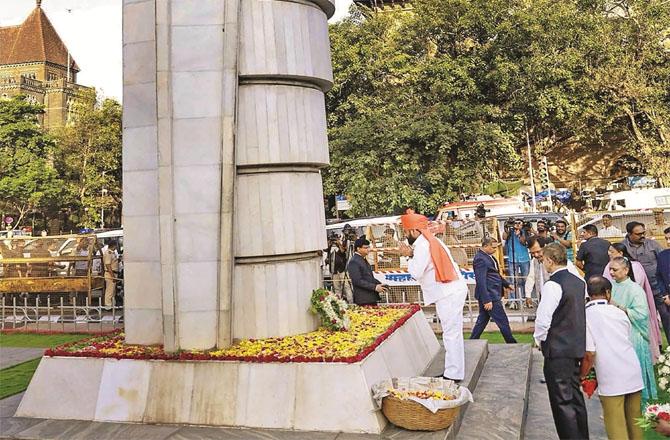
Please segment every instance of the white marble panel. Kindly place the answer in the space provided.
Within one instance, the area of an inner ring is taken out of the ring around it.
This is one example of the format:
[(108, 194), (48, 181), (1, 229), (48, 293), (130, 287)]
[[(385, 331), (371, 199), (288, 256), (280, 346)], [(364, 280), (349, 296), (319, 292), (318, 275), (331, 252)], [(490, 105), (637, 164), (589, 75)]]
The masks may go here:
[[(371, 389), (373, 385), (383, 380), (393, 377), (382, 353), (379, 347), (369, 355), (360, 363), (367, 387)], [(394, 338), (394, 335), (390, 336)]]
[(421, 329), (419, 327), (425, 319), (423, 312), (418, 312), (408, 321), (406, 326), (409, 330), (407, 339), (416, 349), (418, 358), (423, 369), (426, 369), (432, 361), (433, 358), (439, 347), (431, 344), (424, 340)]
[(297, 334), (312, 331), (317, 327), (318, 322), (314, 315), (309, 312), (309, 300), (313, 289), (321, 284), (320, 257), (309, 260), (260, 264), (236, 264), (234, 275), (233, 303), (235, 307), (233, 318), (233, 338), (259, 338)]
[(354, 432), (358, 431), (379, 433), (383, 427), (378, 425), (372, 398), (363, 376), (360, 365), (307, 363), (299, 365), (297, 378), (294, 427), (299, 430), (334, 431)]
[(147, 126), (156, 124), (156, 83), (153, 82), (131, 85), (125, 85), (123, 89), (123, 127), (126, 128)]
[(168, 72), (170, 65), (170, 51), (169, 38), (171, 26), (167, 24), (156, 24), (156, 64), (157, 72)]
[(416, 375), (417, 371), (420, 375), (425, 369), (430, 361), (427, 357), (426, 352), (421, 350), (423, 343), (420, 339), (420, 337), (416, 331), (416, 328), (412, 318), (405, 323), (406, 324), (395, 332), (396, 339), (399, 339), (404, 346), (405, 350), (405, 358), (412, 366), (413, 374)]
[(135, 43), (131, 43), (123, 45), (123, 84), (125, 85), (145, 83), (150, 82), (154, 82), (156, 77), (156, 43), (153, 39), (150, 41), (146, 41)]
[(152, 368), (151, 363), (147, 361), (127, 360), (105, 359), (103, 368), (99, 394), (95, 412), (95, 421), (102, 421), (138, 422), (142, 421), (146, 407)]
[(157, 214), (156, 216), (123, 216), (124, 233), (127, 239), (124, 242), (124, 262), (147, 262), (151, 261), (160, 262), (159, 223)]
[[(126, 306), (124, 309), (124, 327), (126, 338), (126, 343), (131, 344), (153, 345), (163, 343), (163, 316), (161, 308), (149, 309), (143, 309)], [(128, 288), (133, 286), (126, 286), (126, 295), (130, 295)], [(141, 295), (140, 291), (134, 295)]]
[(214, 261), (218, 261), (220, 252), (218, 236), (218, 230), (220, 222), (218, 213), (209, 213), (207, 214), (185, 214), (178, 216), (175, 223), (176, 237), (176, 251), (177, 259), (181, 262)]
[(319, 8), (296, 2), (255, 0), (242, 1), (240, 32), (240, 76), (260, 76), (275, 75), (299, 78), (308, 78), (318, 83), (325, 90), (331, 88), (333, 79), (331, 66), (327, 19), (325, 14)]
[(294, 422), (296, 391), (296, 381), (297, 371), (296, 364), (264, 364), (240, 363), (238, 371), (238, 377), (235, 425), (239, 426), (286, 429), (292, 427)]
[(172, 141), (173, 137), (172, 134), (173, 120), (167, 117), (163, 118), (159, 118), (157, 127), (158, 139), (158, 166), (172, 166), (173, 156), (173, 146)]
[(157, 131), (156, 126), (151, 126), (132, 128), (126, 128), (123, 133), (123, 157), (122, 166), (124, 171), (131, 171), (155, 169), (158, 164), (157, 141)]
[(95, 414), (95, 410), (104, 361), (100, 359), (68, 358), (57, 358), (43, 357), (16, 412), (16, 417), (29, 417), (63, 419), (93, 420)]
[(420, 336), (424, 342), (430, 353), (434, 356), (440, 349), (441, 345), (427, 320), (425, 315), (423, 311), (419, 311), (414, 317), (416, 326)]
[(217, 310), (218, 290), (218, 262), (215, 261), (211, 262), (181, 262), (177, 263), (177, 289), (179, 297), (178, 302), (178, 308), (179, 312), (200, 312)]
[[(237, 204), (235, 214), (236, 224), (246, 226), (237, 231), (235, 238), (235, 248), (236, 256), (254, 256), (298, 253), (326, 248), (324, 229), (325, 225), (325, 216), (323, 205), (321, 177), (319, 173), (283, 173), (271, 173), (238, 175), (235, 191)], [(302, 219), (311, 219), (307, 223)]]
[(234, 425), (235, 419), (238, 383), (238, 362), (196, 362), (193, 385), (191, 409), (188, 423), (193, 424), (220, 425)]
[(207, 311), (201, 311), (179, 312), (177, 315), (178, 337), (179, 337), (178, 346), (182, 349), (209, 349), (215, 347), (217, 338), (217, 308), (212, 308)]
[(124, 216), (128, 217), (139, 216), (153, 216), (158, 215), (158, 171), (154, 168), (153, 170), (127, 171), (123, 173), (123, 202), (124, 200), (123, 212)]
[(173, 122), (173, 146), (174, 162), (176, 166), (207, 165), (220, 162), (222, 138), (222, 124), (220, 118), (199, 118), (195, 119), (175, 119)]
[(152, 370), (146, 409), (143, 420), (144, 423), (158, 423), (168, 421), (175, 423), (188, 423), (190, 418), (194, 377), (194, 362), (161, 362), (161, 366)]
[(199, 26), (172, 26), (171, 68), (175, 72), (206, 71), (221, 70), (223, 66), (223, 34), (221, 25), (217, 25)]
[(161, 309), (162, 305), (161, 296), (162, 296), (161, 287), (162, 279), (161, 270), (161, 266), (159, 262), (129, 262), (124, 267), (124, 281), (126, 288), (126, 294), (124, 300), (124, 305), (126, 308), (145, 309)]
[(238, 165), (281, 163), (297, 163), (301, 164), (312, 163), (318, 166), (326, 166), (329, 161), (324, 96), (322, 92), (312, 88), (280, 85), (254, 84), (242, 84), (239, 89), (239, 99), (236, 159)]
[[(154, 0), (131, 2), (126, 1), (123, 6), (123, 44), (154, 40), (155, 38), (154, 30), (155, 26), (155, 17)], [(127, 62), (131, 62), (131, 60), (124, 60)]]
[(189, 118), (216, 117), (221, 115), (222, 101), (221, 93), (222, 87), (222, 71), (201, 71), (199, 72), (176, 72), (172, 74), (173, 108), (173, 113), (175, 118)]
[(423, 370), (420, 371), (415, 362), (411, 358), (411, 353), (405, 345), (404, 339), (397, 333), (403, 331), (404, 327), (402, 327), (380, 345), (377, 350), (381, 350), (383, 356), (386, 364), (392, 377), (411, 377), (421, 374)]
[(176, 215), (187, 214), (218, 213), (220, 208), (221, 184), (220, 165), (213, 165), (193, 166), (175, 167), (174, 172), (175, 190), (174, 188), (175, 210)]
[(220, 0), (172, 0), (172, 25), (222, 25), (224, 21), (224, 3)]
[(163, 121), (171, 121), (171, 117), (172, 111), (170, 97), (170, 83), (171, 73), (167, 71), (156, 71), (157, 95), (157, 115), (159, 127), (159, 137), (162, 139), (171, 139), (171, 133), (166, 134), (162, 131), (161, 122), (166, 123)]

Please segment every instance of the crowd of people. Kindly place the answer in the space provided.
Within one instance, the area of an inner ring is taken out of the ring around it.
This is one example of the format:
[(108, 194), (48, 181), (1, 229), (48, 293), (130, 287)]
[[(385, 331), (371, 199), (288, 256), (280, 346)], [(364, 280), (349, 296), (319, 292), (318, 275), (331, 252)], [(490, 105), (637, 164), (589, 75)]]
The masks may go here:
[[(599, 231), (594, 225), (587, 225), (581, 229), (581, 243), (576, 258), (576, 266), (571, 264), (568, 250), (564, 244), (570, 238), (547, 240), (539, 234), (523, 237), (516, 222), (507, 235), (507, 255), (520, 253), (523, 244), (533, 261), (521, 269), (524, 258), (511, 262), (510, 274), (526, 271), (526, 294), (534, 289), (539, 293), (539, 303), (535, 322), (534, 339), (544, 356), (544, 374), (557, 433), (561, 439), (588, 439), (587, 413), (580, 384), (593, 368), (596, 374), (606, 430), (609, 438), (642, 438), (642, 430), (633, 420), (640, 417), (643, 404), (658, 398), (654, 366), (660, 354), (662, 340), (658, 322), (660, 318), (666, 336), (670, 335), (667, 316), (670, 303), (670, 249), (664, 250), (655, 240), (646, 238), (645, 224), (633, 221), (626, 224), (626, 235), (621, 243), (612, 243), (599, 237)], [(479, 338), (490, 319), (497, 324), (506, 342), (515, 343), (502, 302), (503, 294), (514, 292), (514, 286), (500, 275), (497, 261), (494, 256), (497, 243), (492, 237), (482, 239), (482, 246), (473, 263), (476, 281), (475, 295), (479, 303), (479, 315), (470, 338)], [(670, 248), (670, 226), (663, 231)], [(606, 232), (611, 232), (612, 225), (605, 223)]]
[[(604, 218), (603, 229), (588, 224), (581, 229), (579, 249), (572, 262), (573, 238), (565, 221), (557, 221), (552, 231), (540, 222), (534, 234), (524, 234), (522, 221), (514, 221), (503, 235), (510, 274), (526, 274), (523, 287), (501, 275), (500, 263), (495, 256), (499, 243), (493, 236), (485, 236), (473, 260), (475, 279), (475, 296), (479, 305), (479, 315), (470, 337), (479, 338), (490, 320), (497, 324), (506, 342), (516, 343), (503, 303), (505, 295), (513, 296), (523, 289), (527, 299), (536, 294), (538, 302), (533, 338), (544, 355), (544, 376), (558, 436), (563, 439), (589, 438), (586, 407), (580, 385), (593, 369), (596, 374), (605, 427), (610, 438), (642, 438), (642, 431), (634, 422), (645, 403), (658, 398), (654, 366), (659, 356), (662, 342), (659, 318), (666, 336), (670, 336), (670, 249), (664, 250), (655, 240), (646, 238), (647, 230), (644, 224), (635, 221), (627, 223), (622, 243), (611, 243), (602, 237), (616, 236), (615, 227)], [(445, 352), (445, 367), (442, 377), (457, 381), (464, 378), (463, 308), (467, 295), (467, 288), (459, 267), (447, 246), (431, 234), (427, 217), (412, 213), (400, 217), (409, 246), (388, 234), (400, 256), (408, 258), (408, 272), (421, 286), (425, 305), (434, 304), (442, 327)], [(341, 243), (338, 251), (343, 258), (331, 260), (343, 281), (337, 290), (358, 305), (375, 305), (387, 287), (375, 277), (367, 259), (371, 244), (364, 236), (352, 239), (353, 256), (347, 261), (345, 245)], [(670, 226), (662, 230), (670, 248)], [(348, 284), (352, 292), (345, 292)]]

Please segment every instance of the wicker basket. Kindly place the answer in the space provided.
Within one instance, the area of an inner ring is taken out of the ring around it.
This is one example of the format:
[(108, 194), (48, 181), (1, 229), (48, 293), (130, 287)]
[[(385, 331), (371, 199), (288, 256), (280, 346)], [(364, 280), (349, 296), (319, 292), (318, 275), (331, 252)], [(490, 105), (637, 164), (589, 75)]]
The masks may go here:
[(453, 423), (460, 413), (460, 407), (442, 409), (434, 413), (429, 410), (422, 405), (411, 400), (404, 400), (391, 396), (385, 396), (382, 402), (382, 412), (394, 425), (408, 430), (427, 431), (436, 431), (446, 429)]

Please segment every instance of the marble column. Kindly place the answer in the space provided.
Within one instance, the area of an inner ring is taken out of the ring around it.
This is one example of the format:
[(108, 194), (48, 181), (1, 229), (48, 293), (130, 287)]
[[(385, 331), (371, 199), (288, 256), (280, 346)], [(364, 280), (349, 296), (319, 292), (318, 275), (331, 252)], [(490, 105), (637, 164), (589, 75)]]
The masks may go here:
[(326, 18), (334, 12), (333, 0), (124, 0), (124, 197), (126, 324), (127, 342), (145, 344), (164, 343), (167, 349), (200, 349), (227, 345), (235, 338), (280, 336), (313, 330), (317, 323), (308, 311), (310, 292), (321, 284), (318, 250), (325, 247), (324, 217), (319, 169), (328, 163), (323, 93), (332, 85)]

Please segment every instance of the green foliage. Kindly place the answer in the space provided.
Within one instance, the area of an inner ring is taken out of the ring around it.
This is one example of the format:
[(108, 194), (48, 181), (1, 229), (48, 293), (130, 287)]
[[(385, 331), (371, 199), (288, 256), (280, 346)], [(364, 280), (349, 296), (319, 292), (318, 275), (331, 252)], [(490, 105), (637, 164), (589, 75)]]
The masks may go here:
[(0, 100), (0, 171), (0, 211), (7, 213), (18, 213), (16, 224), (20, 224), (23, 217), (30, 211), (45, 208), (56, 203), (61, 190), (62, 182), (53, 164), (53, 157), (55, 145), (52, 139), (42, 131), (37, 123), (38, 117), (43, 111), (42, 107), (27, 102), (20, 96), (10, 100)]
[(74, 222), (80, 226), (95, 227), (100, 226), (101, 216), (101, 209), (105, 208), (107, 220), (105, 224), (110, 225), (110, 219), (113, 214), (116, 221), (120, 223), (120, 206), (122, 195), (122, 125), (121, 121), (122, 113), (121, 105), (116, 100), (106, 99), (99, 105), (91, 106), (90, 103), (95, 101), (95, 94), (79, 100), (72, 123), (64, 127), (54, 131), (58, 152), (56, 159), (56, 165), (64, 179), (65, 185), (61, 203), (71, 209)]
[(326, 97), (332, 166), (324, 172), (325, 193), (329, 195), (344, 194), (351, 196), (352, 215), (388, 214), (408, 204), (429, 212), (461, 192), (477, 192), (490, 181), (514, 176), (523, 168), (522, 153), (528, 136), (536, 154), (551, 152), (573, 143), (597, 146), (615, 142), (642, 162), (650, 174), (667, 179), (670, 175), (668, 128), (670, 96), (669, 54), (659, 42), (670, 22), (670, 9), (660, 0), (627, 2), (633, 12), (630, 18), (613, 18), (605, 13), (601, 2), (510, 1), (494, 0), (415, 0), (413, 13), (360, 15), (354, 7), (352, 16), (331, 26), (330, 32), (335, 85)]

